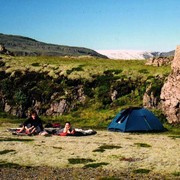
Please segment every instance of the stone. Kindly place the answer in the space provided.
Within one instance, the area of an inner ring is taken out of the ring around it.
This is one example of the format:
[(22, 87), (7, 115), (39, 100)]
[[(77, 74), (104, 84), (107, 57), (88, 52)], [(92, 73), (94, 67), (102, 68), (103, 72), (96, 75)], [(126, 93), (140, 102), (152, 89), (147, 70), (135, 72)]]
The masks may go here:
[(167, 80), (162, 88), (160, 97), (161, 99), (161, 108), (164, 113), (167, 117), (168, 122), (171, 123), (180, 123), (180, 46), (177, 46), (175, 53), (175, 56), (173, 60), (171, 66), (171, 70), (172, 68), (170, 75), (169, 75)]
[(111, 95), (111, 100), (113, 101), (117, 99), (118, 92), (116, 91), (118, 90), (114, 90)]
[(66, 112), (68, 111), (68, 105), (66, 100), (64, 99), (62, 99), (62, 100), (51, 103), (51, 107), (46, 111), (46, 115), (61, 115)]
[(158, 66), (165, 66), (171, 64), (171, 63), (173, 59), (173, 57), (152, 57), (154, 58), (149, 58), (151, 59), (147, 60), (146, 65), (151, 65), (160, 67)]
[(147, 88), (145, 93), (143, 97), (143, 106), (146, 108), (156, 108), (158, 106), (159, 102), (159, 97), (155, 96), (155, 93), (151, 90), (152, 88), (152, 84), (150, 84), (148, 88)]

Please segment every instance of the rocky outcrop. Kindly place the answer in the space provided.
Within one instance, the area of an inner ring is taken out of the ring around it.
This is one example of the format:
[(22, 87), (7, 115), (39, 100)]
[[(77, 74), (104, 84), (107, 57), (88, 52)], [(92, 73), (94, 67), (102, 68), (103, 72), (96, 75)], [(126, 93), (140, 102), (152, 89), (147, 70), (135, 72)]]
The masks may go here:
[(65, 100), (67, 99), (62, 99), (62, 100), (54, 102), (52, 102), (50, 106), (52, 106), (46, 111), (46, 115), (50, 116), (55, 115), (61, 115), (65, 113), (66, 112), (68, 112), (69, 106), (67, 101)]
[(7, 50), (3, 44), (0, 44), (0, 54), (13, 55), (13, 53)]
[(169, 123), (180, 123), (180, 46), (177, 46), (175, 53), (175, 56), (172, 62), (171, 68), (173, 69), (168, 77), (167, 81), (162, 88), (161, 94), (160, 99), (161, 97), (161, 108), (166, 116)]
[(160, 106), (160, 96), (161, 90), (164, 84), (165, 78), (164, 76), (158, 76), (160, 75), (156, 76), (154, 80), (149, 85), (146, 89), (146, 90), (143, 97), (143, 106), (147, 108), (158, 108), (159, 110)]
[[(71, 91), (67, 92), (68, 93), (64, 96), (61, 95), (61, 93), (56, 92), (51, 96), (50, 103), (44, 104), (43, 102), (36, 100), (32, 100), (31, 105), (32, 106), (27, 109), (31, 109), (32, 108), (37, 111), (38, 114), (43, 114), (49, 116), (55, 116), (62, 115), (76, 108), (80, 105), (84, 105), (86, 101), (86, 97), (84, 93), (83, 87), (80, 85), (76, 87)], [(0, 107), (2, 107), (2, 110), (8, 113), (18, 117), (22, 117), (26, 116), (25, 108), (24, 110), (21, 105), (10, 105), (3, 97), (3, 93), (2, 95), (0, 90)]]
[(152, 84), (150, 84), (148, 88), (147, 88), (145, 93), (143, 97), (143, 106), (147, 108), (156, 108), (157, 107), (159, 103), (159, 100), (160, 98), (154, 94), (156, 93), (152, 91)]
[(51, 116), (57, 115), (61, 115), (77, 107), (79, 103), (80, 104), (84, 104), (86, 99), (86, 97), (84, 93), (83, 87), (82, 86), (78, 86), (74, 88), (73, 91), (70, 92), (66, 92), (67, 97), (63, 96), (62, 96), (57, 92), (54, 93), (51, 97), (51, 99), (50, 108), (47, 109), (46, 114), (46, 115)]
[(151, 65), (160, 67), (158, 66), (165, 66), (171, 64), (171, 63), (173, 59), (173, 57), (152, 57), (154, 58), (149, 58), (151, 59), (147, 60), (146, 65)]

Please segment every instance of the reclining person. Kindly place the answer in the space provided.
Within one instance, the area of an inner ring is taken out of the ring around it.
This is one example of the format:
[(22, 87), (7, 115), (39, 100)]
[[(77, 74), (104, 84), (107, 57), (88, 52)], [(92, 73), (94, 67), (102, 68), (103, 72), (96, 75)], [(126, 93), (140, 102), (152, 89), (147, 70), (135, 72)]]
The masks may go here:
[(56, 135), (64, 136), (71, 135), (75, 134), (75, 129), (74, 129), (71, 127), (71, 123), (70, 122), (66, 122), (64, 128), (63, 128), (59, 130), (57, 130)]

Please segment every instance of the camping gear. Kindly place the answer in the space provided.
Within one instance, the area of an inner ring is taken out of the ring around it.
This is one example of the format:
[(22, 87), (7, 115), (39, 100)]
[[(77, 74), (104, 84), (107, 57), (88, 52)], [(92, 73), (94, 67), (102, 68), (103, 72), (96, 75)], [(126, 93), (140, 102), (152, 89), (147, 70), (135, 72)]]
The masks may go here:
[(157, 117), (150, 111), (144, 108), (134, 107), (136, 108), (130, 108), (123, 110), (117, 114), (117, 115), (108, 126), (108, 130), (113, 131), (131, 132), (148, 131), (164, 131), (165, 129)]

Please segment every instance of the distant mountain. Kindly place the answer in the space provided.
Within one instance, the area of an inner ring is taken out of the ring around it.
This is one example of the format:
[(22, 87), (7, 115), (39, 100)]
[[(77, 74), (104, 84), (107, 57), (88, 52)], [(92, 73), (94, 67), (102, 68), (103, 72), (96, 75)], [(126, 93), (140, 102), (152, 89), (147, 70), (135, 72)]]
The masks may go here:
[(106, 56), (111, 59), (127, 59), (125, 60), (130, 59), (128, 60), (133, 59), (131, 60), (136, 59), (141, 59), (139, 60), (147, 59), (155, 57), (165, 57), (174, 56), (175, 51), (165, 52), (156, 52), (144, 51), (128, 50), (96, 50), (97, 52)]
[(174, 56), (175, 52), (175, 50), (167, 52), (161, 52), (159, 56), (162, 57), (167, 57)]
[(19, 56), (43, 56), (41, 55), (50, 56), (90, 56), (104, 58), (108, 58), (104, 55), (100, 54), (95, 51), (94, 50), (82, 47), (75, 47), (60, 45), (44, 43), (28, 37), (26, 37), (15, 35), (8, 35), (0, 33), (0, 44), (4, 45), (7, 50), (11, 52), (13, 52), (14, 55)]

